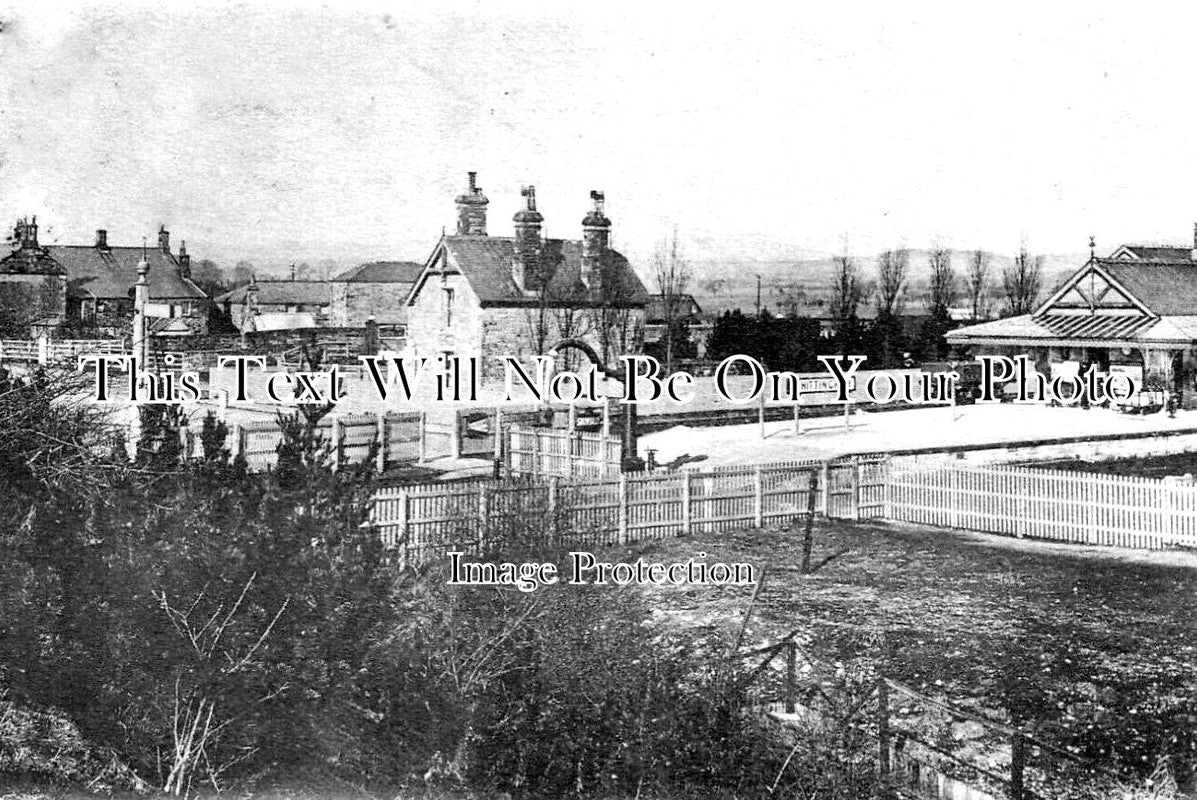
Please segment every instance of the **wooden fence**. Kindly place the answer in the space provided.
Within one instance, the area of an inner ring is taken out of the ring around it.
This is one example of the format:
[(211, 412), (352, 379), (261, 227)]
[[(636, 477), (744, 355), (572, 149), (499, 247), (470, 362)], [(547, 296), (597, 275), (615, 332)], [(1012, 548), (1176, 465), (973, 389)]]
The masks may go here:
[[(370, 415), (366, 414), (324, 418), (318, 425), (318, 431), (332, 446), (338, 458), (347, 463), (358, 463), (365, 458), (374, 444), (378, 445), (377, 457), (380, 470), (390, 463), (418, 461), (422, 456), (422, 414), (417, 412), (393, 413)], [(230, 434), (231, 453), (244, 455), (251, 469), (265, 469), (277, 463), (277, 447), (282, 437), (278, 422), (273, 419), (233, 425)]]
[(1017, 536), (1087, 544), (1156, 549), (1177, 545), (1197, 546), (1197, 486), (1131, 476), (1089, 475), (1074, 472), (1017, 467), (991, 466), (983, 467), (893, 470), (888, 480), (887, 517), (895, 520)]
[(531, 478), (502, 481), (473, 481), (388, 488), (377, 492), (370, 520), (404, 565), (419, 565), (440, 558), (451, 548), (480, 555), (495, 545), (522, 542), (534, 547), (556, 543), (582, 547), (596, 547), (795, 520), (805, 514), (812, 473), (815, 480), (816, 512), (854, 519), (880, 517), (884, 508), (885, 460), (880, 457), (860, 457), (830, 462), (808, 462), (661, 473), (641, 473), (597, 480), (571, 482), (558, 478)]
[(0, 362), (6, 361), (43, 364), (56, 363), (64, 363), (74, 368), (80, 355), (122, 353), (126, 352), (122, 341), (114, 339), (77, 340), (54, 340), (42, 338), (32, 339), (0, 340)]
[(505, 449), (508, 468), (512, 475), (538, 477), (558, 477), (570, 479), (587, 478), (616, 478), (621, 472), (622, 445), (619, 438), (599, 434), (512, 425), (505, 429), (507, 440)]

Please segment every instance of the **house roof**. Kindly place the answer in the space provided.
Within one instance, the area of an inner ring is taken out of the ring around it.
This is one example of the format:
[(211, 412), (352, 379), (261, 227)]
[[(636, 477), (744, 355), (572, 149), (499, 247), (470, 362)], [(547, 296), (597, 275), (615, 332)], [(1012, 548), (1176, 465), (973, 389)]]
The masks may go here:
[[(671, 304), (679, 315), (688, 318), (692, 316), (702, 315), (702, 308), (691, 294), (676, 294), (671, 299)], [(648, 297), (645, 314), (646, 320), (664, 320), (666, 316), (666, 300), (661, 294), (653, 294)]]
[(1130, 244), (1120, 246), (1111, 257), (1117, 259), (1120, 254), (1125, 254), (1140, 261), (1173, 262), (1183, 262), (1192, 260), (1192, 249), (1184, 247)]
[(253, 319), (251, 331), (294, 330), (320, 327), (312, 314), (305, 312), (292, 313), (280, 312), (267, 312), (256, 315)]
[(137, 266), (144, 256), (149, 268), (147, 277), (150, 300), (183, 299), (201, 299), (206, 297), (205, 293), (189, 279), (182, 277), (177, 260), (173, 255), (157, 248), (127, 247), (111, 247), (103, 249), (91, 246), (51, 245), (44, 247), (53, 258), (65, 268), (72, 291), (77, 295), (85, 293), (100, 299), (128, 299), (138, 278)]
[(1161, 316), (1197, 314), (1197, 262), (1187, 260), (1179, 262), (1141, 262), (1112, 259), (1098, 259), (1097, 263), (1150, 311)]
[(403, 283), (414, 284), (418, 279), (424, 265), (422, 263), (405, 261), (378, 261), (365, 263), (345, 271), (331, 279), (335, 282), (371, 283)]
[(188, 335), (192, 332), (185, 322), (179, 318), (150, 318), (148, 321), (148, 330), (151, 335)]
[(66, 269), (44, 248), (25, 248), (16, 250), (0, 260), (0, 274), (26, 274), (53, 275), (58, 276), (66, 274)]
[[(327, 305), (331, 302), (330, 285), (325, 281), (297, 280), (280, 280), (276, 281), (256, 281), (258, 305)], [(251, 284), (247, 284), (220, 295), (214, 300), (218, 303), (243, 303)]]
[[(539, 305), (543, 299), (523, 292), (518, 288), (511, 272), (516, 240), (505, 237), (474, 236), (444, 236), (428, 262), (408, 301), (413, 302), (428, 275), (433, 272), (442, 248), (451, 267), (461, 272), (483, 306), (522, 306)], [(613, 295), (617, 306), (642, 307), (648, 302), (648, 294), (643, 284), (623, 255), (613, 250), (608, 250), (609, 259), (605, 273), (605, 285), (619, 287), (604, 299), (587, 290), (581, 281), (581, 242), (573, 240), (546, 239), (543, 243), (543, 252), (547, 263), (553, 265), (545, 296), (551, 304), (578, 306), (611, 304)]]

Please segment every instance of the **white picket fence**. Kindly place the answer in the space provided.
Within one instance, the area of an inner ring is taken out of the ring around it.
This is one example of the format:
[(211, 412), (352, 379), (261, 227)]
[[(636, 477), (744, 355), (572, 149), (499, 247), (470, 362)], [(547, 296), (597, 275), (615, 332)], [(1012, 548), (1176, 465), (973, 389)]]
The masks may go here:
[(43, 339), (10, 339), (0, 340), (0, 362), (7, 361), (27, 363), (52, 364), (66, 364), (74, 368), (80, 355), (125, 353), (124, 344), (120, 340), (110, 339), (78, 340), (55, 340)]
[(1102, 475), (1022, 467), (990, 466), (982, 467), (892, 470), (887, 484), (886, 517), (893, 520), (1074, 543), (1156, 549), (1179, 545), (1197, 547), (1197, 487), (1141, 477)]
[(812, 475), (815, 482), (815, 512), (829, 516), (856, 519), (880, 517), (884, 509), (886, 461), (883, 457), (867, 456), (829, 462), (812, 461), (703, 470), (626, 474), (613, 478), (572, 482), (561, 478), (444, 483), (381, 489), (375, 495), (370, 521), (403, 565), (420, 565), (441, 557), (452, 548), (479, 555), (495, 545), (526, 544), (538, 550), (555, 543), (576, 547), (594, 547), (793, 521), (806, 514)]
[(513, 425), (507, 429), (505, 446), (508, 468), (513, 475), (537, 477), (553, 476), (571, 479), (586, 478), (616, 478), (621, 472), (622, 443), (619, 438), (600, 434)]
[[(331, 447), (338, 461), (360, 463), (376, 444), (377, 467), (384, 470), (388, 464), (414, 462), (424, 457), (423, 429), (425, 416), (419, 412), (389, 412), (384, 414), (362, 414), (325, 417), (317, 427), (317, 432)], [(282, 439), (282, 432), (277, 420), (271, 419), (231, 425), (228, 441), (231, 454), (244, 456), (250, 469), (261, 470), (273, 467), (277, 462), (277, 448)], [(198, 431), (191, 431), (190, 436), (198, 438)]]

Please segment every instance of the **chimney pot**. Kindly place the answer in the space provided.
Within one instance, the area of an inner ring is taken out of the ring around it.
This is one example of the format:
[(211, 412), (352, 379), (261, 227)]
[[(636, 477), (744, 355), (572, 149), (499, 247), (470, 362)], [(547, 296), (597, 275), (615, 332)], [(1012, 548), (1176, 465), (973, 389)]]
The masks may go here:
[(515, 250), (513, 258), (513, 279), (522, 291), (534, 291), (540, 289), (550, 276), (543, 275), (542, 254), (543, 249), (542, 230), (543, 216), (536, 209), (535, 186), (524, 186), (520, 191), (525, 200), (525, 207), (514, 215), (513, 219), (515, 231)]
[(476, 178), (477, 172), (471, 171), (468, 173), (468, 183), (467, 192), (457, 197), (456, 202), (458, 213), (457, 235), (486, 236), (486, 209), (488, 201), (481, 188), (477, 186)]
[(107, 233), (106, 229), (98, 229), (94, 232), (96, 237), (95, 246), (100, 249), (108, 249), (107, 237)]
[(610, 231), (611, 223), (604, 213), (605, 194), (599, 190), (593, 190), (590, 194), (593, 204), (593, 208), (582, 221), (583, 230), (580, 275), (582, 283), (589, 289), (599, 292), (603, 291), (604, 274), (610, 240)]
[(169, 253), (170, 249), (169, 237), (170, 237), (169, 231), (165, 229), (164, 225), (160, 225), (160, 228), (158, 232), (158, 241), (160, 249), (164, 252)]

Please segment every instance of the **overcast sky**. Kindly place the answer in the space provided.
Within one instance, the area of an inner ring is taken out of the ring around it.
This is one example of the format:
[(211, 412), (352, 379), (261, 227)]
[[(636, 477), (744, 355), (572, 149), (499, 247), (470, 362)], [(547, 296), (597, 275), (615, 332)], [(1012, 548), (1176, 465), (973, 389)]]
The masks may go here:
[(46, 241), (86, 243), (104, 226), (113, 244), (138, 243), (162, 222), (198, 257), (277, 263), (328, 258), (347, 265), (369, 258), (423, 258), (454, 219), (453, 199), (473, 169), (491, 200), (489, 232), (509, 236), (521, 184), (535, 183), (550, 236), (577, 238), (591, 188), (605, 189), (618, 245), (640, 258), (675, 224), (694, 258), (777, 259), (849, 249), (862, 255), (901, 244), (922, 248), (934, 239), (958, 247), (1013, 251), (1024, 234), (1039, 252), (1080, 252), (1093, 232), (1104, 251), (1121, 241), (1189, 241), (1197, 215), (1197, 129), (1193, 122), (1195, 13), (1096, 3), (1053, 12), (1047, 3), (954, 4), (668, 4), (587, 2), (574, 12), (561, 3), (362, 4), (244, 6), (206, 2), (68, 6), (40, 0), (8, 7), (0, 39), (0, 219), (37, 213)]

